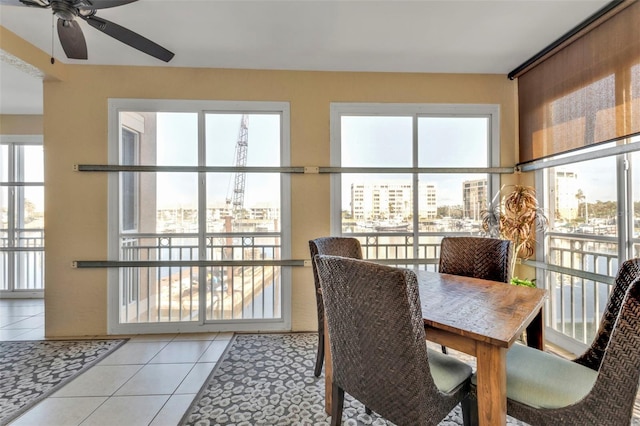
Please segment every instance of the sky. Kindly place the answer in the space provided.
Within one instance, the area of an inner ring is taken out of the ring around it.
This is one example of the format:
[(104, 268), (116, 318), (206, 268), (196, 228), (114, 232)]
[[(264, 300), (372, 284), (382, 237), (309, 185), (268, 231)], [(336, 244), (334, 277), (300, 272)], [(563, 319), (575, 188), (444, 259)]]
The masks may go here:
[[(412, 167), (412, 119), (408, 117), (354, 117), (344, 116), (342, 124), (342, 167)], [(419, 151), (418, 167), (486, 167), (487, 119), (478, 117), (420, 117), (418, 128)], [(197, 113), (158, 113), (157, 165), (197, 166)], [(249, 118), (247, 166), (278, 166), (280, 162), (280, 119), (278, 114), (251, 114)], [(207, 166), (231, 166), (235, 164), (235, 148), (239, 135), (241, 114), (210, 113), (206, 115)], [(599, 201), (615, 201), (616, 170), (614, 158), (605, 158), (563, 166), (563, 169), (577, 172), (580, 182), (579, 187), (591, 203)], [(196, 207), (197, 176), (193, 174), (158, 173), (158, 186), (157, 199), (159, 208)], [(245, 206), (269, 204), (279, 206), (279, 194), (272, 188), (279, 188), (278, 174), (246, 174), (245, 193)], [(461, 181), (486, 177), (486, 175), (441, 175), (420, 175), (420, 181), (437, 185), (437, 205), (462, 205)], [(234, 175), (230, 173), (213, 173), (208, 176), (208, 205), (220, 205), (233, 196)], [(25, 182), (43, 182), (43, 146), (25, 146)], [(399, 175), (383, 174), (365, 176), (344, 174), (343, 178), (342, 209), (349, 209), (350, 182), (361, 182), (365, 178), (373, 180), (411, 180), (410, 174)], [(640, 200), (640, 152), (631, 153), (633, 176), (633, 200)], [(27, 187), (24, 194), (41, 212), (44, 208), (43, 187)], [(7, 180), (8, 147), (3, 144), (0, 148), (0, 179)], [(0, 195), (6, 201), (6, 189), (2, 188)]]
[[(341, 153), (343, 167), (412, 167), (413, 124), (412, 117), (398, 117), (364, 116), (352, 117), (346, 116), (342, 118)], [(488, 135), (488, 119), (484, 117), (419, 117), (418, 122), (418, 144), (417, 167), (488, 167), (487, 151)], [(420, 181), (437, 185), (437, 205), (462, 205), (462, 181), (486, 178), (487, 174), (468, 174), (462, 175), (452, 174), (420, 175)], [(342, 196), (343, 210), (349, 206), (349, 189), (351, 182), (363, 181), (361, 176), (343, 176), (343, 187)], [(384, 174), (372, 176), (368, 179), (379, 181), (392, 179), (410, 181), (411, 174), (397, 175)]]
[[(22, 150), (23, 168), (24, 166), (22, 180), (26, 182), (44, 182), (44, 153), (42, 145), (21, 145), (18, 150)], [(40, 187), (24, 187), (25, 198), (34, 204), (36, 211), (44, 212), (44, 189), (41, 185)], [(8, 177), (8, 171), (9, 154), (8, 145), (0, 145), (0, 181), (14, 180)], [(8, 191), (5, 186), (0, 189), (0, 208), (5, 208), (8, 198)]]
[[(158, 113), (157, 128), (158, 139), (157, 150), (157, 165), (194, 166), (198, 165), (198, 134), (197, 113)], [(206, 145), (207, 151), (206, 166), (235, 166), (235, 149), (240, 133), (241, 114), (231, 114), (211, 113), (206, 116), (205, 125)], [(247, 166), (278, 166), (280, 162), (280, 120), (277, 114), (250, 114), (248, 124)], [(194, 207), (197, 203), (197, 178), (195, 173), (178, 174), (172, 173), (158, 173), (158, 208), (170, 208), (179, 205)], [(274, 203), (279, 206), (279, 197), (271, 188), (280, 188), (277, 174), (246, 174), (245, 189), (245, 206), (264, 203)], [(208, 205), (224, 203), (227, 197), (232, 197), (235, 183), (234, 173), (210, 173), (207, 181)]]
[(602, 158), (604, 159), (592, 160), (587, 162), (577, 163), (565, 166), (559, 167), (559, 169), (576, 172), (578, 176), (579, 186), (585, 196), (588, 203), (593, 203), (597, 201), (615, 201), (617, 195), (615, 190), (616, 186), (616, 165), (615, 158)]
[[(412, 167), (412, 117), (358, 116), (344, 116), (342, 120), (341, 155), (343, 167)], [(417, 167), (487, 167), (488, 119), (484, 117), (419, 117), (417, 134), (418, 142)], [(197, 113), (158, 113), (158, 132), (157, 165), (197, 165)], [(250, 114), (248, 126), (247, 166), (278, 166), (280, 162), (280, 120), (277, 114)], [(206, 161), (207, 166), (231, 166), (235, 164), (235, 149), (240, 129), (241, 114), (211, 113), (206, 115), (205, 127), (207, 152)], [(610, 189), (615, 185), (615, 159), (609, 158), (562, 167), (577, 172), (581, 182), (580, 186), (590, 202), (612, 200), (616, 193)], [(158, 173), (158, 208), (196, 206), (197, 180), (195, 174)], [(432, 174), (419, 176), (421, 181), (435, 184), (437, 189), (437, 205), (462, 205), (462, 181), (486, 178), (486, 174)], [(246, 174), (245, 193), (245, 206), (269, 203), (278, 205), (278, 194), (272, 188), (278, 188), (278, 174)], [(221, 204), (233, 196), (234, 175), (230, 173), (213, 173), (208, 175), (208, 205)], [(350, 184), (364, 180), (411, 180), (411, 174), (380, 174), (367, 176), (343, 174), (342, 209), (348, 208), (350, 203)]]
[[(342, 167), (412, 167), (412, 117), (371, 117), (344, 117), (342, 124)], [(419, 119), (418, 134), (419, 144), (418, 167), (484, 167), (488, 165), (486, 152), (488, 119), (484, 117), (452, 118), (424, 117)], [(197, 165), (197, 113), (158, 113), (158, 136), (157, 165)], [(247, 166), (279, 166), (279, 115), (250, 114), (248, 126)], [(230, 166), (235, 164), (235, 148), (239, 135), (241, 114), (217, 114), (206, 115), (207, 166)], [(171, 208), (177, 205), (190, 206), (196, 204), (197, 180), (194, 174), (159, 173), (158, 178), (158, 208)], [(421, 180), (437, 185), (439, 205), (462, 205), (462, 180), (483, 178), (487, 175), (457, 175), (446, 174), (421, 176)], [(245, 206), (280, 201), (274, 197), (278, 176), (274, 174), (247, 174), (245, 186)], [(229, 173), (215, 173), (208, 177), (208, 204), (224, 202), (225, 198), (233, 196), (234, 175)], [(409, 174), (397, 175), (384, 174), (366, 177), (375, 180), (411, 180)], [(343, 175), (343, 187), (348, 189), (352, 181), (362, 181), (363, 176)], [(343, 190), (343, 209), (349, 205), (349, 190)]]
[[(578, 186), (586, 197), (587, 203), (593, 203), (597, 201), (616, 201), (616, 157), (607, 157), (557, 167), (559, 169), (576, 172), (578, 176), (579, 184)], [(632, 160), (635, 165), (635, 177), (640, 173), (640, 153), (636, 152), (631, 155)], [(640, 179), (634, 179), (633, 182), (639, 182), (633, 188), (634, 197), (636, 200), (640, 199)], [(616, 146), (612, 143), (584, 150), (580, 152), (594, 151), (598, 149)], [(557, 157), (562, 159), (562, 155)]]

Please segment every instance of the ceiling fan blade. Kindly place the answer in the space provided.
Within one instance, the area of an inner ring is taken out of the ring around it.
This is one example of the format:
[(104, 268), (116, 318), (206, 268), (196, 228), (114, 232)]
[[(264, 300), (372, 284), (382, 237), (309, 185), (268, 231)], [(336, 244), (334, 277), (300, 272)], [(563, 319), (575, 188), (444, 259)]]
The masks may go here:
[(0, 0), (0, 5), (19, 6), (28, 6), (44, 8), (49, 8), (51, 3), (47, 0)]
[(86, 5), (77, 5), (76, 7), (81, 10), (99, 9), (103, 9), (125, 5), (139, 0), (85, 0)]
[(79, 25), (76, 21), (66, 21), (58, 18), (57, 26), (58, 36), (66, 56), (71, 59), (86, 59), (88, 58), (86, 41)]
[(102, 18), (91, 15), (87, 16), (79, 15), (79, 17), (85, 20), (88, 24), (102, 32), (134, 48), (168, 63), (173, 58), (174, 54), (165, 48), (134, 32), (119, 25)]

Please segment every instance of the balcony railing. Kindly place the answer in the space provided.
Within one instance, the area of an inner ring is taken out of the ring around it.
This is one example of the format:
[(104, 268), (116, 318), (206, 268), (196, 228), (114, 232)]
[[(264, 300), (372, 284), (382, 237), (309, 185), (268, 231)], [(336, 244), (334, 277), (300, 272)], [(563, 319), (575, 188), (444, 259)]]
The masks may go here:
[[(546, 268), (542, 282), (538, 282), (539, 287), (547, 289), (549, 296), (545, 305), (546, 326), (583, 344), (590, 343), (594, 336), (612, 288), (613, 281), (618, 269), (618, 247), (616, 237), (578, 234), (548, 233), (549, 252), (547, 265), (539, 265)], [(414, 247), (414, 237), (412, 233), (373, 234), (369, 233), (348, 233), (360, 240), (365, 258), (403, 267), (415, 267), (428, 270), (436, 270), (440, 254), (440, 242), (443, 236), (427, 235), (419, 235), (418, 247)], [(456, 233), (451, 235), (471, 235), (468, 233)]]
[(0, 291), (28, 292), (35, 291), (42, 291), (44, 287), (44, 229), (19, 229), (15, 231), (15, 237), (10, 240), (8, 231), (4, 229), (0, 231)]
[[(203, 306), (205, 321), (277, 318), (281, 315), (280, 284), (280, 266), (266, 266), (150, 267), (120, 268), (121, 321), (128, 322), (196, 321)], [(549, 294), (545, 309), (547, 327), (584, 344), (592, 340), (609, 296), (618, 267), (618, 246), (616, 237), (579, 234), (549, 233), (547, 269), (539, 286), (548, 290)], [(402, 267), (416, 267), (433, 271), (437, 270), (442, 235), (419, 235), (414, 247), (415, 236), (410, 232), (386, 233), (349, 233), (361, 241), (364, 258)], [(6, 231), (0, 233), (0, 290), (32, 291), (44, 289), (44, 230), (21, 230), (19, 242), (10, 247)], [(121, 240), (121, 260), (198, 260), (197, 236), (193, 234), (137, 234), (123, 236)], [(206, 260), (256, 261), (280, 259), (280, 239), (277, 233), (256, 233), (242, 235), (206, 235)], [(207, 282), (206, 299), (201, 307), (199, 300), (199, 282)], [(640, 250), (640, 244), (634, 241), (635, 250)], [(10, 281), (16, 283), (12, 289), (9, 285)]]
[[(150, 323), (157, 322), (274, 319), (281, 318), (281, 298), (280, 267), (268, 265), (243, 265), (243, 261), (261, 262), (280, 259), (280, 235), (272, 233), (257, 233), (241, 235), (206, 235), (206, 260), (238, 262), (238, 266), (169, 266), (120, 268), (120, 323)], [(129, 234), (121, 238), (121, 260), (141, 261), (187, 261), (199, 259), (197, 234)], [(206, 283), (205, 300), (200, 304), (200, 283)]]
[(595, 335), (601, 316), (604, 311), (619, 266), (617, 237), (556, 233), (548, 233), (549, 254), (547, 260), (548, 268), (544, 273), (545, 279), (541, 286), (548, 290), (549, 296), (545, 307), (547, 327), (584, 344), (590, 343)]

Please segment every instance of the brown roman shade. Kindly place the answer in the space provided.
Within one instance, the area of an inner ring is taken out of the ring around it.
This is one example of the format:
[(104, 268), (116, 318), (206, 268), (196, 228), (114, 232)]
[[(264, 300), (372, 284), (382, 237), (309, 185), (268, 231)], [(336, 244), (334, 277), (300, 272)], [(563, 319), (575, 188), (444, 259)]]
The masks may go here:
[(513, 76), (518, 78), (520, 131), (519, 152), (519, 162), (523, 163), (590, 145), (615, 140), (621, 145), (629, 141), (625, 137), (640, 133), (640, 2), (626, 0), (617, 3), (601, 16), (538, 61)]

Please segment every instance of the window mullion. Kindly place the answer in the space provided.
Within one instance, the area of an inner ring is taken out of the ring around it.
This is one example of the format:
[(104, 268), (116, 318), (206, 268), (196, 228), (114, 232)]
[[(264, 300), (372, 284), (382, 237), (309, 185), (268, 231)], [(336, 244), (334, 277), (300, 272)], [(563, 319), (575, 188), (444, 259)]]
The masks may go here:
[[(207, 255), (206, 232), (207, 221), (206, 172), (199, 171), (198, 174), (198, 252), (199, 260), (207, 260)], [(198, 282), (205, 285), (199, 285), (198, 292), (199, 309), (198, 312), (198, 322), (203, 325), (206, 319), (207, 271), (207, 267), (200, 267), (198, 270)], [(206, 166), (206, 148), (205, 113), (199, 110), (198, 117), (198, 166)]]
[[(618, 240), (618, 259), (620, 264), (632, 256), (632, 235), (633, 233), (632, 194), (630, 190), (630, 183), (631, 171), (629, 167), (629, 154), (623, 154), (616, 157), (617, 169), (617, 212)], [(629, 212), (632, 214), (625, 214)]]
[[(412, 181), (413, 201), (412, 209), (413, 215), (412, 219), (413, 235), (413, 257), (418, 259), (420, 238), (419, 237), (419, 205), (420, 201), (419, 196), (419, 183), (420, 181), (418, 173), (414, 171), (412, 174)], [(412, 132), (413, 132), (412, 167), (417, 168), (419, 165), (418, 157), (419, 149), (418, 124), (418, 114), (413, 114), (413, 127)]]
[[(16, 186), (13, 191), (14, 195), (13, 203), (14, 209), (14, 226), (16, 246), (20, 246), (21, 244), (20, 239), (24, 236), (25, 220), (25, 186)], [(15, 146), (14, 155), (15, 163), (14, 178), (16, 182), (25, 182), (25, 152), (24, 145)]]
[[(9, 246), (12, 247), (16, 245), (15, 235), (16, 205), (17, 207), (16, 198), (16, 192), (17, 186), (13, 185), (8, 187), (8, 236)], [(9, 182), (17, 182), (18, 180), (15, 173), (16, 159), (16, 146), (13, 142), (8, 145), (8, 178)], [(11, 266), (14, 263), (10, 262)]]

